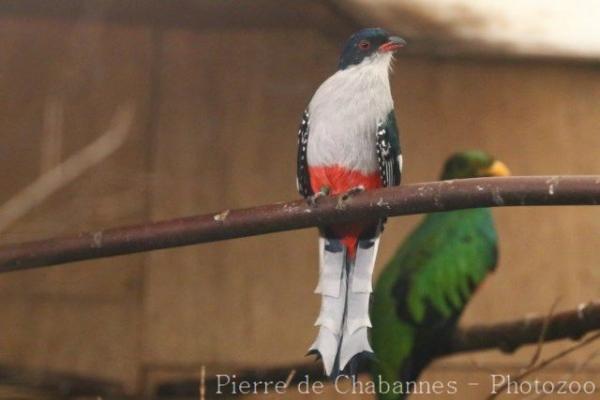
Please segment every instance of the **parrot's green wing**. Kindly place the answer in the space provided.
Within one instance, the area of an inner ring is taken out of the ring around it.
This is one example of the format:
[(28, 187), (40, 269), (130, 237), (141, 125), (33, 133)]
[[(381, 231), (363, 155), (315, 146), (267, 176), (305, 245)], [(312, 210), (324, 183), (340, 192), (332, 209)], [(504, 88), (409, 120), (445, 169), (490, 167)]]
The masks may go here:
[[(376, 356), (375, 369), (382, 379), (391, 382), (415, 380), (437, 351), (445, 345), (461, 313), (476, 287), (497, 264), (497, 238), (491, 214), (488, 209), (472, 209), (432, 214), (428, 215), (400, 248), (381, 274), (375, 290), (372, 312), (372, 341)], [(398, 398), (398, 394), (393, 396), (382, 395), (381, 398)]]

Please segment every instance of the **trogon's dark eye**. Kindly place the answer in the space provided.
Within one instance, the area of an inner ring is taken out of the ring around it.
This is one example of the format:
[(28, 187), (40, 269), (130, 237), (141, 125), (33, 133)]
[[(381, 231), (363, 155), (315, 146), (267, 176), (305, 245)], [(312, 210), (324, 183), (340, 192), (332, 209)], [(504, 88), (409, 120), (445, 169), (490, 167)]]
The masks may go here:
[(358, 46), (361, 50), (365, 50), (369, 49), (371, 45), (369, 41), (365, 40), (361, 40), (358, 44)]

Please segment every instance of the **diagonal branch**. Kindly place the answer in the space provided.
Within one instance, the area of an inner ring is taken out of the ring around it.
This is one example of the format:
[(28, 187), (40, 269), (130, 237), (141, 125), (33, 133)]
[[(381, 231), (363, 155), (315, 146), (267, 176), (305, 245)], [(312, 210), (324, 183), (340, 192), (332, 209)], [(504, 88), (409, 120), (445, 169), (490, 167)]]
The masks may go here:
[(117, 110), (109, 129), (89, 144), (62, 162), (43, 173), (35, 180), (0, 206), (0, 232), (4, 231), (17, 221), (52, 195), (69, 184), (89, 170), (99, 164), (120, 148), (128, 134), (133, 120), (133, 107), (129, 105), (124, 105)]
[(237, 210), (226, 210), (219, 213), (78, 234), (73, 236), (0, 247), (0, 272), (20, 270), (76, 261), (236, 238), (364, 219), (482, 207), (553, 205), (600, 205), (600, 176), (559, 176), (549, 177), (532, 177), (482, 178), (403, 185), (399, 187), (369, 191), (352, 197), (340, 208), (337, 197), (322, 197), (316, 207), (311, 207), (301, 200), (287, 203), (280, 203)]

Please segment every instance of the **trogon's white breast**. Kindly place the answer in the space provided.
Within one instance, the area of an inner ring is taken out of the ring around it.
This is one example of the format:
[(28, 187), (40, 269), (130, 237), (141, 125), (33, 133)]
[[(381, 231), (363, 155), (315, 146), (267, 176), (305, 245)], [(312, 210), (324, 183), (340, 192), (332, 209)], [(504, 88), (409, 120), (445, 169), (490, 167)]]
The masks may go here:
[(376, 154), (376, 138), (377, 124), (383, 121), (394, 107), (387, 74), (374, 73), (356, 68), (348, 70), (339, 71), (322, 84), (313, 97), (309, 105), (309, 135), (307, 153), (308, 166), (338, 166), (370, 174), (378, 169)]

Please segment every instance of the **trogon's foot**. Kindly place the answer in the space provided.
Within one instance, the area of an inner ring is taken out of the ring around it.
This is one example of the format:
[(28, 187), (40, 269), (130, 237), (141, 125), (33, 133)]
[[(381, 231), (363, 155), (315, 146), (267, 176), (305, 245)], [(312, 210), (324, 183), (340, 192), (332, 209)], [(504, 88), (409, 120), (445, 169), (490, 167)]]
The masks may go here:
[(338, 209), (345, 209), (345, 203), (351, 198), (357, 194), (361, 193), (361, 192), (365, 191), (365, 189), (363, 185), (359, 185), (348, 190), (339, 197), (338, 200), (336, 207)]
[(317, 199), (321, 197), (323, 197), (329, 194), (329, 188), (323, 187), (320, 191), (306, 198), (307, 203), (312, 207), (316, 207), (317, 205)]

